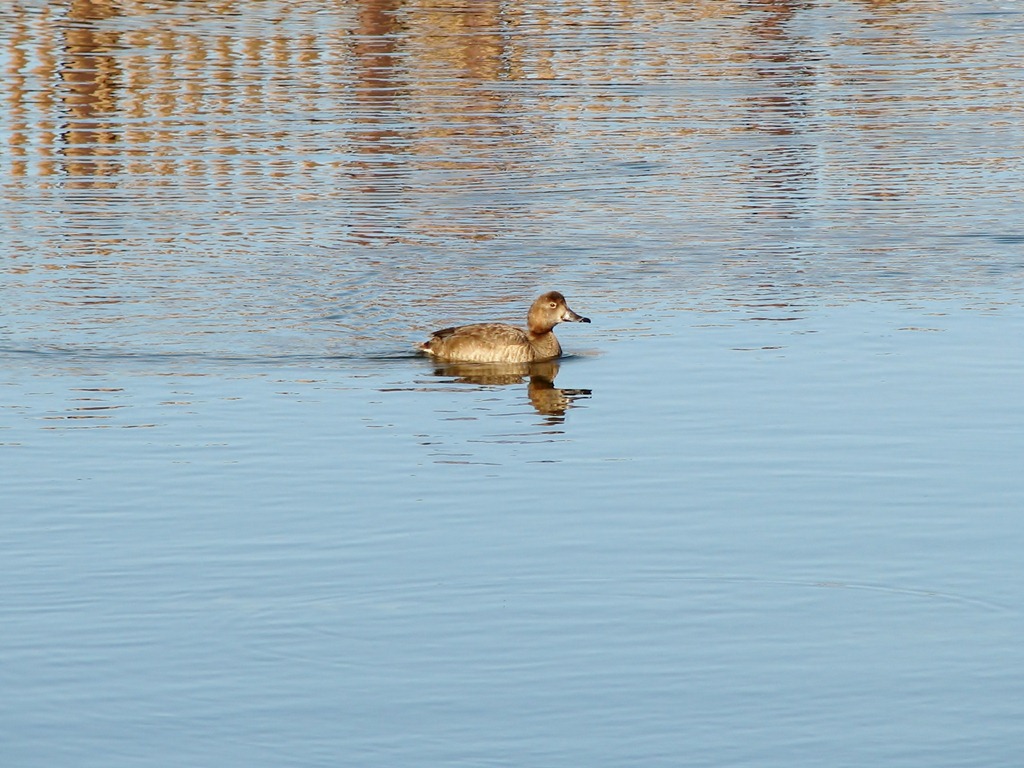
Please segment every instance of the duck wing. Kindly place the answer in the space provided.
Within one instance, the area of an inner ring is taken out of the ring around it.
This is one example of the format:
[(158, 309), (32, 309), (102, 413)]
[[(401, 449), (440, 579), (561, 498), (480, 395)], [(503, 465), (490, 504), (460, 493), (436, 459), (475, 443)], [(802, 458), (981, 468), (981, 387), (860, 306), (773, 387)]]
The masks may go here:
[(530, 362), (534, 357), (533, 350), (526, 332), (516, 327), (501, 323), (482, 323), (441, 329), (433, 333), (430, 339), (421, 346), (424, 351), (439, 359), (453, 361), (478, 362)]

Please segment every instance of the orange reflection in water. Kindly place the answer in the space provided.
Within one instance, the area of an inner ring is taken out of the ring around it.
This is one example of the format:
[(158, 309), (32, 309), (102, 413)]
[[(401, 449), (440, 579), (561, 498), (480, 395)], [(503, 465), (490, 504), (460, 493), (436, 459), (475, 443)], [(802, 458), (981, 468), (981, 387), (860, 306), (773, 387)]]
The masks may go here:
[[(655, 232), (676, 243), (690, 239), (677, 222), (706, 220), (710, 241), (736, 220), (752, 227), (761, 218), (789, 226), (838, 202), (855, 205), (894, 201), (908, 210), (930, 196), (940, 174), (953, 174), (977, 198), (985, 170), (1013, 171), (1013, 141), (993, 141), (983, 152), (949, 138), (944, 155), (921, 138), (945, 140), (936, 105), (998, 132), (1024, 101), (1024, 89), (995, 68), (962, 66), (985, 51), (980, 36), (948, 39), (938, 46), (932, 21), (946, 6), (931, 1), (836, 3), (827, 10), (805, 0), (668, 3), (653, 0), (550, 4), (449, 0), (341, 0), (328, 4), (223, 2), (130, 0), (77, 0), (64, 4), (12, 1), (0, 9), (3, 62), (0, 171), (11, 183), (15, 228), (39, 226), (55, 249), (91, 240), (95, 254), (111, 244), (230, 239), (242, 250), (253, 240), (295, 240), (308, 231), (328, 248), (335, 244), (439, 246), (485, 240), (572, 240), (572, 230), (602, 230), (625, 248)], [(150, 215), (135, 235), (122, 233), (114, 213), (130, 224)], [(526, 264), (508, 280), (537, 281), (537, 268)], [(826, 34), (807, 17), (832, 13)], [(476, 262), (457, 271), (466, 280), (477, 280)], [(1006, 40), (989, 38), (993, 50)]]

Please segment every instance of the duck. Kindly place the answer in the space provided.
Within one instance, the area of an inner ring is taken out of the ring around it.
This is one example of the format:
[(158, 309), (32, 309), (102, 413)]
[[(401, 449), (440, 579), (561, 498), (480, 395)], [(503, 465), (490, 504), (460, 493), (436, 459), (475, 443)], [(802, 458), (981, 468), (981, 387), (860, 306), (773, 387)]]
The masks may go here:
[(562, 356), (561, 347), (552, 330), (560, 322), (591, 323), (590, 319), (580, 315), (569, 308), (563, 295), (556, 291), (549, 291), (538, 297), (532, 304), (527, 314), (527, 329), (523, 329), (503, 323), (481, 323), (445, 328), (434, 332), (430, 339), (417, 346), (422, 352), (439, 361), (481, 363), (530, 363), (551, 360)]

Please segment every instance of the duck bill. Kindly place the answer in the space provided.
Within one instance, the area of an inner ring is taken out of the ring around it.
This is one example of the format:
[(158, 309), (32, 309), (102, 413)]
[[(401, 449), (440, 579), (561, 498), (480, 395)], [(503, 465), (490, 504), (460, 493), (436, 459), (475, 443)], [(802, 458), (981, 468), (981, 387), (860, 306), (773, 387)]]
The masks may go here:
[(590, 323), (591, 321), (589, 318), (579, 315), (567, 307), (561, 318), (561, 320), (565, 322), (573, 322)]

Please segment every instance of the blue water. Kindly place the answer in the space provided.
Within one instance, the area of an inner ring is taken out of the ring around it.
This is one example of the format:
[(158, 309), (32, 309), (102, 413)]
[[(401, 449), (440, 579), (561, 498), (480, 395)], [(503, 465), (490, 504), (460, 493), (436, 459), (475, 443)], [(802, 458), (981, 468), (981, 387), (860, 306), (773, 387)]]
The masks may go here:
[(649, 319), (659, 335), (564, 361), (556, 384), (592, 390), (559, 419), (537, 413), (522, 386), (483, 388), (438, 377), (419, 359), (233, 365), (172, 360), (51, 360), (49, 375), (27, 354), (2, 382), (23, 396), (4, 416), (6, 521), (3, 537), (5, 689), (21, 692), (4, 704), (7, 764), (197, 764), (693, 764), (857, 763), (1010, 765), (1015, 759), (1021, 699), (1020, 519), (1021, 361), (1004, 355), (1023, 340), (1024, 314), (1019, 308), (857, 305), (792, 323), (710, 325), (679, 315)]
[[(0, 766), (845, 766), (1017, 766), (1024, 709), (1022, 630), (1024, 297), (1019, 40), (1021, 10), (995, 4), (633, 4), (568, 10), (537, 3), (444, 8), (396, 2), (251, 7), (213, 15), (203, 3), (16, 4), (0, 12), (4, 91), (0, 271)], [(535, 294), (557, 288), (593, 324), (558, 327), (566, 358), (524, 376), (437, 368), (412, 350), (435, 327), (490, 318), (519, 322)]]

